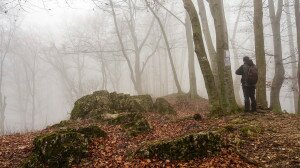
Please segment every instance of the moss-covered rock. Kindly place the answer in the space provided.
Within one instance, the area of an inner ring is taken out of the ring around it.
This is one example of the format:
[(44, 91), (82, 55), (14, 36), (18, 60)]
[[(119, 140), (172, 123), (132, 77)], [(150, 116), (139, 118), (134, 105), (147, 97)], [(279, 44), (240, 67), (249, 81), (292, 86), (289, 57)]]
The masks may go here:
[(64, 120), (60, 122), (49, 127), (52, 128), (57, 128), (68, 127), (73, 124), (73, 121), (71, 120)]
[(80, 162), (82, 158), (86, 156), (88, 148), (88, 141), (92, 138), (106, 137), (107, 134), (97, 126), (93, 125), (92, 126), (77, 128), (79, 129), (65, 127), (61, 129), (51, 133), (49, 133), (36, 137), (33, 142), (33, 151), (29, 158), (24, 161), (23, 168), (29, 168), (44, 167), (55, 168), (59, 167), (60, 168), (70, 167), (72, 164), (76, 164)]
[(137, 101), (137, 103), (141, 105), (143, 108), (144, 109), (148, 112), (152, 111), (153, 109), (153, 101), (151, 96), (149, 95), (140, 95), (136, 96), (132, 96), (133, 99)]
[(108, 123), (113, 124), (118, 124), (122, 125), (123, 128), (127, 134), (131, 136), (135, 136), (141, 133), (149, 132), (151, 130), (151, 126), (150, 125), (143, 115), (144, 114), (138, 113), (127, 113), (125, 114), (119, 115), (119, 116), (115, 118), (108, 121)]
[(263, 132), (263, 131), (262, 127), (260, 127), (255, 125), (251, 125), (245, 124), (247, 125), (243, 125), (240, 129), (242, 135), (247, 137), (252, 136), (256, 136), (254, 135), (259, 134)]
[(91, 126), (79, 128), (77, 131), (78, 132), (82, 134), (88, 139), (95, 138), (106, 137), (107, 135), (107, 133), (99, 128), (98, 126), (92, 125)]
[(162, 114), (176, 114), (176, 111), (174, 109), (169, 103), (166, 99), (162, 98), (157, 98), (154, 104), (154, 109), (158, 112)]
[(59, 167), (62, 168), (66, 167), (70, 167), (70, 165), (75, 163), (79, 163), (82, 158), (86, 156), (88, 147), (88, 143), (86, 139), (83, 134), (73, 131), (73, 129), (68, 130), (60, 131), (36, 137), (33, 143), (34, 146), (32, 155), (27, 159), (23, 166), (23, 167), (27, 168), (44, 167), (55, 168)]
[(151, 142), (144, 144), (140, 149), (135, 152), (136, 156), (144, 158), (157, 158), (165, 160), (165, 159), (174, 160), (190, 160), (196, 158), (201, 158), (216, 154), (221, 150), (222, 142), (219, 134), (215, 132), (202, 132), (200, 133), (192, 134), (177, 138), (172, 140), (168, 140)]
[(88, 118), (95, 119), (103, 119), (103, 114), (109, 113), (114, 114), (114, 113), (133, 112), (142, 112), (146, 111), (133, 97), (128, 94), (119, 94), (115, 92), (111, 93), (110, 93), (106, 91), (97, 91), (93, 93), (93, 94), (85, 96), (79, 99), (75, 102), (74, 107), (71, 113), (71, 119), (84, 119)]

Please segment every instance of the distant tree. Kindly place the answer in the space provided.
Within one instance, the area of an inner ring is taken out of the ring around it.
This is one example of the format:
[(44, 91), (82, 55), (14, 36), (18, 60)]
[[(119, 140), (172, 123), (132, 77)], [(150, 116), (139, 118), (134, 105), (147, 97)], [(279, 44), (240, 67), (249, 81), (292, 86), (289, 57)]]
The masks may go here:
[(11, 45), (12, 39), (14, 35), (16, 28), (16, 23), (14, 19), (6, 18), (4, 18), (3, 24), (0, 25), (0, 42), (1, 40), (0, 47), (0, 135), (4, 134), (4, 129), (5, 115), (6, 105), (7, 105), (6, 101), (6, 97), (3, 92), (4, 88), (3, 83), (4, 79), (4, 75), (5, 63), (7, 59), (7, 56), (9, 52)]
[(146, 4), (148, 8), (151, 12), (157, 21), (161, 30), (165, 43), (167, 50), (168, 55), (170, 62), (172, 70), (173, 76), (178, 93), (182, 93), (182, 89), (179, 82), (176, 70), (172, 56), (171, 50), (168, 39), (166, 32), (161, 20), (157, 14), (154, 10), (150, 5), (147, 0), (145, 0)]
[(195, 69), (195, 57), (194, 52), (195, 54), (194, 48), (192, 31), (192, 27), (190, 19), (188, 13), (186, 13), (185, 22), (186, 37), (187, 41), (188, 51), (188, 58), (189, 77), (190, 87), (189, 94), (192, 99), (198, 97), (197, 88), (196, 78)]

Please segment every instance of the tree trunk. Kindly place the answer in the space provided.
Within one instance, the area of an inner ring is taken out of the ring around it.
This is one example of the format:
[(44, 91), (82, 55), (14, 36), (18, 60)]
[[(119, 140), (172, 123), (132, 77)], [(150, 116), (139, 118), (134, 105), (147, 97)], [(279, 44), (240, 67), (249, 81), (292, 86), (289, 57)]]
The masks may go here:
[(172, 70), (173, 76), (178, 93), (182, 93), (182, 91), (178, 78), (175, 67), (172, 56), (171, 52), (171, 48), (170, 48), (167, 36), (162, 23), (160, 19), (153, 9), (152, 9), (147, 1), (148, 0), (145, 0), (146, 3), (148, 8), (149, 8), (151, 12), (156, 19), (158, 23), (164, 38), (165, 44), (167, 48), (167, 51), (171, 66)]
[(210, 3), (210, 7), (212, 15), (214, 19), (215, 29), (216, 33), (217, 49), (218, 62), (217, 60), (218, 67), (218, 71), (220, 92), (221, 105), (223, 112), (232, 113), (236, 113), (234, 112), (238, 111), (238, 107), (235, 98), (233, 86), (233, 82), (231, 70), (230, 56), (229, 52), (228, 41), (228, 35), (225, 16), (224, 11), (223, 4), (223, 0), (215, 0), (213, 1), (209, 1)]
[[(234, 69), (238, 69), (240, 65), (239, 66), (238, 55), (238, 51), (236, 47), (236, 36), (238, 28), (238, 26), (242, 10), (242, 6), (244, 2), (243, 0), (242, 3), (241, 2), (237, 17), (235, 23), (232, 37), (230, 41), (231, 41), (231, 44), (234, 56), (233, 55), (234, 61), (233, 59), (234, 65)], [(241, 90), (241, 86), (240, 77), (236, 75), (236, 77), (234, 79), (234, 83), (235, 97), (238, 105), (241, 106), (243, 105), (243, 103), (240, 95), (239, 92)]]
[(184, 6), (188, 13), (189, 14), (192, 26), (193, 34), (195, 49), (200, 67), (202, 71), (205, 83), (205, 87), (206, 87), (211, 107), (211, 110), (212, 114), (219, 113), (220, 111), (220, 106), (219, 102), (220, 102), (216, 85), (215, 84), (214, 77), (206, 55), (205, 48), (203, 40), (200, 22), (198, 17), (197, 12), (192, 1), (190, 0), (183, 0)]
[(189, 94), (191, 99), (198, 97), (197, 88), (196, 78), (195, 71), (195, 67), (194, 48), (192, 30), (190, 18), (189, 19), (188, 13), (186, 13), (185, 24), (186, 34), (188, 50), (188, 63), (189, 71), (190, 89)]
[(198, 0), (199, 14), (201, 21), (202, 30), (204, 35), (205, 40), (208, 51), (209, 54), (212, 71), (214, 75), (215, 81), (217, 86), (219, 86), (218, 71), (217, 58), (217, 54), (212, 40), (210, 31), (209, 30), (209, 26), (208, 24), (206, 10), (205, 5), (203, 0)]
[(294, 42), (293, 31), (293, 27), (291, 19), (291, 15), (290, 6), (289, 0), (286, 0), (285, 5), (286, 17), (287, 21), (287, 25), (289, 41), (289, 46), (290, 54), (292, 65), (292, 84), (294, 101), (293, 102), (295, 112), (299, 111), (298, 110), (298, 96), (297, 79), (297, 69), (296, 54)]
[(257, 96), (257, 104), (259, 108), (263, 109), (267, 109), (268, 107), (266, 92), (266, 63), (264, 45), (264, 38), (263, 17), (263, 4), (262, 0), (253, 0), (254, 6), (254, 24), (255, 44), (255, 49), (256, 61), (259, 74), (258, 73), (259, 77), (257, 87), (256, 98)]
[(269, 2), (269, 9), (270, 17), (272, 28), (273, 36), (274, 50), (275, 70), (274, 78), (273, 79), (271, 89), (271, 99), (270, 108), (275, 112), (282, 112), (282, 110), (280, 102), (280, 91), (284, 81), (284, 76), (285, 72), (284, 67), (282, 61), (282, 54), (281, 33), (280, 26), (281, 17), (283, 6), (283, 0), (279, 0), (278, 3), (278, 8), (276, 14), (275, 12), (274, 1), (272, 0), (268, 0)]
[[(299, 0), (295, 0), (295, 12), (296, 22), (297, 36), (297, 40), (298, 56), (298, 87), (300, 87), (300, 60), (299, 62), (300, 58), (300, 51), (299, 53), (300, 49), (300, 17)], [(296, 114), (299, 115), (300, 115), (300, 97), (298, 100), (298, 110)], [(299, 94), (298, 97), (300, 96)], [(300, 93), (299, 91), (298, 93)]]

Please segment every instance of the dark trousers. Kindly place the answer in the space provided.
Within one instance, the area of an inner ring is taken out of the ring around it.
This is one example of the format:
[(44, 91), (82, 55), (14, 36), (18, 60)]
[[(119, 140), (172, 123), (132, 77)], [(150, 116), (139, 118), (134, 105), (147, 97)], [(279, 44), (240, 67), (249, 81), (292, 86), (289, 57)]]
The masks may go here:
[(250, 99), (251, 101), (251, 111), (257, 111), (256, 110), (256, 104), (255, 91), (256, 87), (254, 86), (245, 86), (241, 87), (243, 88), (244, 97), (245, 107), (245, 112), (246, 112), (250, 111)]

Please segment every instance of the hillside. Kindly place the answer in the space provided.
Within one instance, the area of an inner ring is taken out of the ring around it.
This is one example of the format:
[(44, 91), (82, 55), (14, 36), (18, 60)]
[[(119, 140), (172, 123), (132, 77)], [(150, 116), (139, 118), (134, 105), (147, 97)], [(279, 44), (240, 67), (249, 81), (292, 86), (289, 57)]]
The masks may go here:
[[(73, 164), (72, 167), (173, 167), (275, 167), (300, 167), (300, 118), (294, 115), (288, 114), (277, 114), (269, 112), (250, 114), (241, 114), (215, 119), (207, 117), (208, 111), (208, 104), (206, 100), (200, 99), (191, 101), (184, 98), (180, 98), (173, 96), (168, 96), (167, 99), (178, 114), (176, 115), (164, 115), (154, 112), (150, 112), (142, 113), (151, 126), (151, 131), (134, 136), (128, 136), (120, 125), (113, 125), (88, 119), (80, 120), (75, 120), (68, 123), (68, 127), (76, 128), (91, 125), (96, 125), (107, 133), (107, 137), (103, 138), (93, 138), (89, 144), (87, 157), (81, 160), (80, 164)], [(152, 158), (140, 158), (134, 155), (134, 152), (147, 142), (157, 140), (167, 139), (172, 140), (184, 135), (202, 132), (209, 132), (216, 131), (221, 135), (223, 145), (219, 153), (212, 156), (201, 158), (197, 158), (190, 160), (175, 160)], [(41, 131), (32, 133), (8, 135), (0, 137), (0, 167), (19, 167), (25, 159), (31, 154), (33, 147), (32, 142), (36, 136), (56, 131), (58, 129), (57, 125)], [(202, 115), (202, 119), (196, 121), (193, 116), (197, 113)]]

